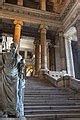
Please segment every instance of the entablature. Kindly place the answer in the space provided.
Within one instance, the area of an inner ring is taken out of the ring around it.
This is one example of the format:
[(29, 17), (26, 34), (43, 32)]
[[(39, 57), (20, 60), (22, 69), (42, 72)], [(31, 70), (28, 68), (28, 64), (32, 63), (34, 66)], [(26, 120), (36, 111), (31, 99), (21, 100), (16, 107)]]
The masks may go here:
[(9, 4), (5, 3), (1, 5), (0, 6), (0, 18), (16, 19), (18, 19), (24, 21), (22, 22), (27, 22), (31, 23), (40, 24), (43, 22), (45, 22), (46, 25), (56, 27), (61, 27), (61, 25), (60, 16), (57, 14), (52, 13), (44, 11), (34, 9), (28, 8), (27, 8), (20, 6)]
[[(48, 26), (55, 28), (61, 28), (63, 26), (65, 29), (72, 24), (73, 19), (74, 20), (73, 18), (75, 15), (74, 16), (75, 12), (75, 8), (77, 8), (77, 5), (76, 3), (79, 3), (79, 0), (68, 0), (68, 2), (67, 2), (68, 4), (65, 4), (68, 6), (63, 8), (66, 8), (59, 14), (46, 11), (39, 10), (25, 7), (23, 6), (16, 5), (5, 3), (2, 4), (1, 2), (0, 7), (0, 18), (3, 18), (1, 19), (5, 18), (14, 20), (15, 19), (22, 20), (24, 22), (34, 24), (41, 24), (43, 23)], [(76, 7), (74, 7), (75, 5)], [(74, 8), (74, 11), (73, 9)]]

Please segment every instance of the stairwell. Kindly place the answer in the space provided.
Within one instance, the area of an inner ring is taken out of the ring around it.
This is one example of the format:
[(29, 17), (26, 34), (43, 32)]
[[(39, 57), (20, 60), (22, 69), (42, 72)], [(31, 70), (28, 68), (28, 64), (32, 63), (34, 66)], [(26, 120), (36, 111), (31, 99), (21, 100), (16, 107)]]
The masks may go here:
[(25, 117), (27, 117), (27, 120), (80, 120), (80, 93), (73, 90), (69, 88), (60, 88), (53, 86), (49, 83), (45, 81), (42, 81), (38, 78), (27, 78), (26, 81), (26, 85), (24, 95), (24, 103)]

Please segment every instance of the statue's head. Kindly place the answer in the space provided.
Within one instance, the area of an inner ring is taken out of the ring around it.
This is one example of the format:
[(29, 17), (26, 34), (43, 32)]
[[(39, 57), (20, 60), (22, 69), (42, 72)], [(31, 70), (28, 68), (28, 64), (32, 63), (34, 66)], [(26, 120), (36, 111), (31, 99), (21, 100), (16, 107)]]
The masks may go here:
[(11, 43), (10, 50), (13, 54), (16, 53), (17, 47), (15, 43)]

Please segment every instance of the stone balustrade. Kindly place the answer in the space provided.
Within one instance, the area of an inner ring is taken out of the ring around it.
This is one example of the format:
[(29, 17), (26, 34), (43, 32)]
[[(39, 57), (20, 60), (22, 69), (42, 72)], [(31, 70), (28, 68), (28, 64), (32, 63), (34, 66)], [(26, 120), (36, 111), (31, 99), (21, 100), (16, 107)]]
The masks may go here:
[(51, 76), (56, 80), (57, 80), (62, 77), (68, 74), (67, 73), (66, 71), (59, 71), (61, 72), (55, 71), (49, 71), (49, 75)]

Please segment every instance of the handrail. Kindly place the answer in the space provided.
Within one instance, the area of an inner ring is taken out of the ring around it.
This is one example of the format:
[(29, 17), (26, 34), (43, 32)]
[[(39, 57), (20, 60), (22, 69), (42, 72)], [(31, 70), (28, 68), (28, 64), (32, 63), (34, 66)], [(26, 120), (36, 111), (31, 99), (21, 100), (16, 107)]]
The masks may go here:
[[(80, 80), (77, 79), (71, 76), (70, 76), (67, 74), (64, 75), (59, 77), (60, 78), (55, 79), (55, 77), (51, 76), (49, 73), (49, 71), (44, 73), (44, 77), (48, 80), (54, 85), (58, 87), (69, 87), (76, 90), (80, 90)], [(55, 72), (56, 74), (56, 71)]]

